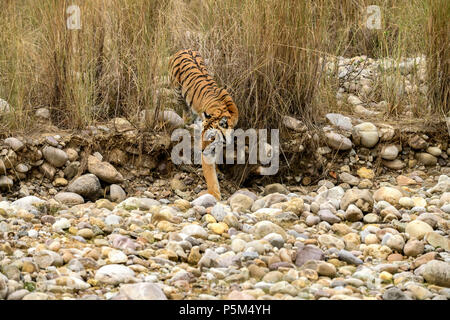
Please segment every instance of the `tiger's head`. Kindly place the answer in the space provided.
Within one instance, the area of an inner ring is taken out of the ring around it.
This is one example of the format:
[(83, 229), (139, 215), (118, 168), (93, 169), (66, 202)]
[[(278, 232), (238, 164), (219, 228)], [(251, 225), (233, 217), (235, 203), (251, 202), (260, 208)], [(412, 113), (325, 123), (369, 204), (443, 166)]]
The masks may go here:
[(238, 120), (238, 113), (237, 108), (234, 103), (228, 103), (228, 107), (225, 103), (215, 103), (210, 106), (202, 113), (203, 127), (204, 130), (215, 129), (219, 131), (226, 142), (228, 144), (232, 142), (232, 136), (233, 130)]

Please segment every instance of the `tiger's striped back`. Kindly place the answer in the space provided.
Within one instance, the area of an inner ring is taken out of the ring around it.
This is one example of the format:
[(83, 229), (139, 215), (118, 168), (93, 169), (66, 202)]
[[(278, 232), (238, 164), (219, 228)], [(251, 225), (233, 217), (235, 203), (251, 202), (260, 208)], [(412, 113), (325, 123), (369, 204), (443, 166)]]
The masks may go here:
[[(169, 71), (172, 85), (181, 100), (196, 113), (200, 114), (208, 110), (213, 112), (209, 115), (218, 117), (223, 116), (227, 116), (231, 118), (233, 123), (229, 123), (233, 128), (236, 123), (238, 115), (237, 108), (228, 92), (223, 88), (219, 88), (214, 80), (209, 74), (203, 59), (197, 51), (189, 50), (181, 50), (173, 55), (169, 63)], [(223, 112), (218, 112), (217, 107)]]

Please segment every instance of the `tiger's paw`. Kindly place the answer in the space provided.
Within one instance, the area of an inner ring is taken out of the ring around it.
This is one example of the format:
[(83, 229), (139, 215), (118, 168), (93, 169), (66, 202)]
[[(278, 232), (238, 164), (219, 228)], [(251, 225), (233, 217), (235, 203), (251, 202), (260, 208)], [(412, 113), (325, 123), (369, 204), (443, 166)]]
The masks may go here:
[(220, 191), (214, 190), (216, 191), (208, 190), (208, 194), (209, 193), (215, 197), (217, 201), (221, 201), (221, 196)]

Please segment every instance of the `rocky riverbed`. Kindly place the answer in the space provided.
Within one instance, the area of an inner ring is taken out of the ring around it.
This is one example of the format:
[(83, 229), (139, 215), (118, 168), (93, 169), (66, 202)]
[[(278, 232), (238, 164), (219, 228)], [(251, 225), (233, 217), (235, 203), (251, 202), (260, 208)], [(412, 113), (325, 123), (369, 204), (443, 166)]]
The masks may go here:
[[(87, 202), (78, 194), (70, 191), (47, 197), (26, 196), (13, 201), (7, 199), (0, 202), (0, 299), (20, 300), (37, 299), (373, 299), (427, 299), (444, 300), (450, 298), (450, 254), (449, 227), (450, 205), (450, 176), (431, 176), (419, 170), (384, 181), (376, 181), (377, 187), (360, 184), (351, 187), (349, 183), (336, 184), (330, 180), (323, 180), (308, 190), (291, 192), (292, 187), (279, 184), (267, 185), (259, 194), (242, 188), (224, 201), (218, 202), (208, 194), (199, 195), (192, 202), (181, 198), (119, 197), (113, 201), (104, 198)], [(82, 182), (88, 184), (96, 177), (92, 174)]]
[[(115, 118), (108, 124), (89, 127), (78, 133), (44, 132), (34, 136), (11, 135), (0, 141), (0, 299), (341, 299), (429, 299), (444, 300), (450, 298), (450, 245), (449, 241), (450, 187), (449, 147), (445, 124), (434, 130), (369, 121), (336, 113), (325, 114), (325, 124), (313, 133), (298, 119), (285, 117), (284, 125), (293, 132), (293, 138), (280, 144), (290, 171), (281, 171), (274, 179), (284, 183), (264, 183), (257, 177), (244, 188), (221, 174), (220, 182), (224, 199), (218, 202), (207, 193), (199, 166), (174, 166), (170, 160), (170, 135), (157, 133), (148, 134), (125, 119)], [(173, 128), (182, 125), (179, 116), (168, 110), (162, 119)], [(49, 111), (40, 108), (35, 115), (48, 126)]]

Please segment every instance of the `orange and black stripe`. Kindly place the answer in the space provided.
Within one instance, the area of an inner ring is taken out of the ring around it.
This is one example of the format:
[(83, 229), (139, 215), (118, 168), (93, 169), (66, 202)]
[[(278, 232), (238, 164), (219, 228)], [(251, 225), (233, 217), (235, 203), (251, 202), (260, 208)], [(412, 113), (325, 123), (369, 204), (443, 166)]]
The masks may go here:
[(227, 106), (234, 106), (234, 102), (225, 88), (219, 88), (214, 80), (208, 73), (203, 59), (198, 52), (191, 50), (181, 50), (172, 57), (169, 63), (169, 70), (172, 84), (180, 99), (185, 102), (188, 107), (192, 108), (195, 112), (199, 113), (205, 111), (213, 102), (221, 102)]

